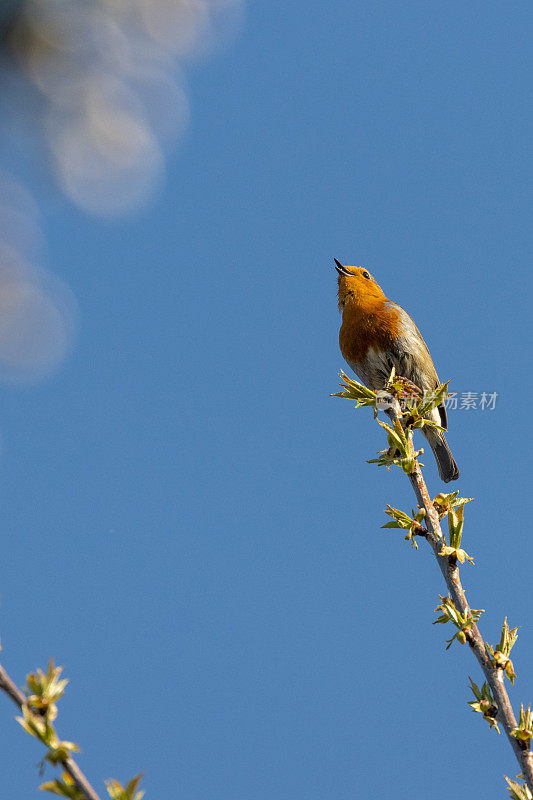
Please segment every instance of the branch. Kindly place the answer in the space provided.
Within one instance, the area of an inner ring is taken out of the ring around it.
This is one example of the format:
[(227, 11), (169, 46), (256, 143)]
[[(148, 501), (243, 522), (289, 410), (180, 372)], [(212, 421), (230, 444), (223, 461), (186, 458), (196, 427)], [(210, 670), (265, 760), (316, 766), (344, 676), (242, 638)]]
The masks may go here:
[[(449, 591), (449, 597), (441, 597), (442, 616), (435, 622), (453, 622), (457, 630), (448, 645), (455, 639), (470, 646), (487, 680), (481, 690), (471, 681), (475, 700), (469, 703), (474, 711), (480, 711), (487, 722), (499, 732), (497, 721), (502, 725), (519, 764), (526, 786), (507, 779), (511, 796), (520, 800), (533, 800), (533, 753), (529, 747), (533, 736), (533, 715), (530, 708), (521, 707), (520, 719), (517, 723), (504, 682), (505, 675), (514, 683), (515, 673), (509, 654), (517, 638), (516, 629), (510, 630), (505, 619), (499, 645), (494, 648), (485, 643), (477, 624), (482, 611), (471, 608), (461, 583), (458, 562), (474, 561), (461, 547), (465, 503), (471, 498), (458, 498), (458, 492), (447, 495), (441, 494), (431, 501), (418, 459), (420, 451), (415, 451), (413, 444), (414, 428), (437, 427), (427, 415), (434, 408), (444, 402), (448, 384), (441, 385), (430, 398), (425, 397), (402, 413), (401, 403), (411, 396), (413, 384), (395, 375), (394, 369), (384, 389), (374, 392), (341, 372), (343, 390), (333, 395), (357, 401), (355, 407), (368, 406), (373, 408), (375, 419), (379, 410), (385, 411), (393, 425), (377, 422), (387, 433), (389, 449), (379, 452), (378, 458), (369, 461), (390, 469), (393, 465), (401, 467), (409, 479), (415, 494), (419, 510), (411, 516), (388, 505), (386, 513), (393, 519), (382, 527), (407, 530), (406, 538), (417, 548), (415, 537), (419, 536), (426, 539), (434, 554)], [(440, 518), (448, 514), (449, 544), (442, 530)]]
[[(486, 650), (483, 637), (476, 622), (473, 622), (465, 634), (469, 645), (481, 667), (498, 708), (497, 719), (502, 724), (529, 789), (533, 792), (533, 753), (529, 748), (529, 742), (524, 742), (511, 735), (511, 731), (518, 729), (517, 723), (504, 682), (504, 669), (495, 668)], [(408, 476), (419, 504), (426, 512), (426, 520), (427, 533), (425, 537), (433, 552), (455, 606), (463, 616), (469, 616), (471, 610), (464, 590), (461, 583), (459, 568), (452, 558), (439, 555), (444, 539), (438, 514), (431, 500), (419, 465), (417, 460), (414, 472)]]
[[(67, 755), (60, 763), (64, 769), (72, 779), (75, 785), (85, 800), (102, 800), (93, 788), (84, 774), (71, 756)], [(28, 705), (26, 696), (23, 693), (15, 684), (0, 664), (0, 688), (17, 706), (21, 710)]]

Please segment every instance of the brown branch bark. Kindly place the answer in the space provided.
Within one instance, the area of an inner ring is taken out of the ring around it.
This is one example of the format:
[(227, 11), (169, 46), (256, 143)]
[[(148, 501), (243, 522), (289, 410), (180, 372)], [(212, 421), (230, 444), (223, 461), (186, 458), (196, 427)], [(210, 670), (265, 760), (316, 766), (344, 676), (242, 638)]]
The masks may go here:
[[(494, 667), (486, 651), (483, 637), (477, 624), (473, 623), (466, 633), (468, 643), (481, 667), (498, 707), (497, 718), (504, 729), (529, 789), (533, 792), (533, 753), (529, 747), (529, 743), (523, 743), (511, 736), (510, 732), (518, 726), (505, 685), (503, 669)], [(471, 610), (460, 579), (459, 566), (448, 557), (438, 555), (444, 539), (438, 514), (432, 502), (418, 462), (416, 462), (415, 471), (408, 476), (420, 507), (425, 509), (427, 534), (425, 537), (433, 552), (445, 581), (450, 595), (460, 613), (466, 615)]]
[[(64, 769), (70, 776), (86, 800), (102, 800), (93, 788), (86, 777), (72, 757), (68, 756), (61, 764)], [(4, 668), (0, 664), (0, 689), (21, 709), (26, 700), (25, 696), (8, 675)]]

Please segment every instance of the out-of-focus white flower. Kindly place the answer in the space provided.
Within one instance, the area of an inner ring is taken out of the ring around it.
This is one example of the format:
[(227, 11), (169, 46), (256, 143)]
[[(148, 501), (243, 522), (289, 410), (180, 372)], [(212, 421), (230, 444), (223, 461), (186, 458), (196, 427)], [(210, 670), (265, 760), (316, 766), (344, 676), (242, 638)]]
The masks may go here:
[(16, 69), (25, 76), (29, 86), (36, 88), (45, 102), (43, 107), (28, 101), (26, 105), (33, 123), (36, 116), (40, 121), (38, 128), (49, 148), (57, 181), (68, 197), (80, 207), (94, 214), (113, 215), (130, 211), (151, 197), (164, 172), (164, 146), (178, 139), (188, 123), (189, 109), (180, 66), (183, 60), (208, 52), (217, 40), (226, 36), (240, 18), (243, 0), (89, 0), (83, 3), (60, 0), (18, 0), (19, 12), (14, 18), (7, 39)]
[(35, 266), (24, 253), (37, 250), (41, 238), (39, 228), (37, 211), (28, 193), (18, 184), (4, 175), (0, 175), (0, 379), (11, 382), (32, 382), (46, 376), (60, 364), (72, 345), (76, 320), (76, 306), (73, 296), (64, 284), (57, 278)]

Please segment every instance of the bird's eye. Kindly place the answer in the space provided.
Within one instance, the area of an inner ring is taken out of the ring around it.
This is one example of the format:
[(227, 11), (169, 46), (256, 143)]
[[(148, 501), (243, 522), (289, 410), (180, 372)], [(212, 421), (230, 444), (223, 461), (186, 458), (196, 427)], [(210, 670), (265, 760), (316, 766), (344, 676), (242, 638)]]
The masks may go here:
[(362, 272), (362, 276), (367, 279), (370, 279), (371, 277), (369, 273), (366, 270)]

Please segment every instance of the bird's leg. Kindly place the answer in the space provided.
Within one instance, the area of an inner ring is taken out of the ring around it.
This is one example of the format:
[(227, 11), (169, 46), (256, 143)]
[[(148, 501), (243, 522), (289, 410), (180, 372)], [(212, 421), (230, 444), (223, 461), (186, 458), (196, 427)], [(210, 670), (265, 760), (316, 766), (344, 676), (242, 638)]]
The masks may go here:
[(403, 411), (416, 404), (423, 398), (424, 392), (419, 386), (409, 379), (403, 376), (399, 376), (394, 379), (390, 390), (395, 394), (399, 401)]
[(394, 382), (401, 384), (402, 388), (406, 389), (408, 394), (414, 395), (420, 399), (423, 397), (423, 392), (421, 388), (412, 381), (406, 377), (398, 376)]

